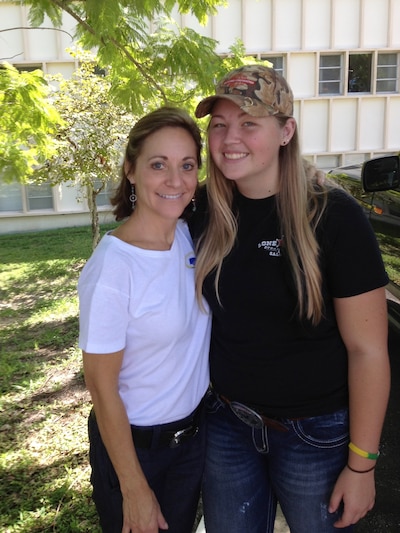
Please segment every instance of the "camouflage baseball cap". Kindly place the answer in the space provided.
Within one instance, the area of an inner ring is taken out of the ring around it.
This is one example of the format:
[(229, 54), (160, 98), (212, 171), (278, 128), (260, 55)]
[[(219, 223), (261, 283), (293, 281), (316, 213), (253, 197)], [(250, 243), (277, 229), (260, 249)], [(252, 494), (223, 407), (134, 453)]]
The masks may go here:
[(216, 94), (202, 100), (198, 105), (195, 112), (196, 117), (200, 118), (205, 116), (210, 113), (216, 101), (220, 99), (226, 99), (235, 103), (245, 112), (256, 117), (263, 117), (280, 114), (287, 116), (293, 116), (293, 93), (286, 80), (278, 73), (274, 69), (261, 65), (256, 64), (243, 66), (228, 73), (216, 86)]

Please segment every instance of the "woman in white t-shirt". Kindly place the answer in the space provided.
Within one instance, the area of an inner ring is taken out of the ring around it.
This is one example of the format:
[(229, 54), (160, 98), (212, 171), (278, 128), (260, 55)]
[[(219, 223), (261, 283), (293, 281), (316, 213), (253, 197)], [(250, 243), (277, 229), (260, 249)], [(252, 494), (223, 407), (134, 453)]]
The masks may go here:
[(170, 533), (190, 533), (195, 519), (202, 475), (205, 446), (202, 401), (209, 383), (208, 355), (210, 332), (210, 318), (207, 305), (200, 309), (195, 296), (193, 244), (184, 218), (185, 210), (194, 210), (201, 145), (199, 129), (186, 112), (175, 108), (163, 107), (137, 121), (130, 133), (119, 187), (112, 201), (116, 220), (125, 220), (117, 229), (105, 235), (83, 269), (78, 285), (80, 304), (80, 338), (86, 383), (93, 401), (93, 409), (89, 418), (90, 457), (94, 498), (104, 533), (156, 533), (161, 529), (168, 529)]

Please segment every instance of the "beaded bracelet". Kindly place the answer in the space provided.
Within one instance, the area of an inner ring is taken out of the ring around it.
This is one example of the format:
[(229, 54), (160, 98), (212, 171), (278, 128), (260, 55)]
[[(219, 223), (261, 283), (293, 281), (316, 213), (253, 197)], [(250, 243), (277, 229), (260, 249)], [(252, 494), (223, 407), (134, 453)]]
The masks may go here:
[(365, 458), (373, 460), (377, 460), (380, 454), (380, 452), (375, 453), (371, 453), (363, 450), (359, 448), (351, 442), (350, 442), (348, 446), (350, 450), (351, 450), (358, 455)]
[(347, 468), (351, 471), (355, 473), (357, 473), (361, 474), (370, 472), (375, 469), (376, 464), (372, 467), (366, 470), (358, 470), (354, 469), (347, 464)]

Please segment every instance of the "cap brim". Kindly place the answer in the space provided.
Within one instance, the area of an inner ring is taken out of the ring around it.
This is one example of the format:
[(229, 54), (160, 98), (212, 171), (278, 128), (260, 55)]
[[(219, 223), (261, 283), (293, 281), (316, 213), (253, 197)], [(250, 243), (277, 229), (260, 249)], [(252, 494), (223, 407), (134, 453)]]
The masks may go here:
[(195, 111), (195, 115), (197, 118), (201, 118), (211, 113), (213, 107), (216, 101), (222, 97), (218, 96), (214, 95), (214, 96), (207, 97), (201, 101), (199, 103)]
[(216, 102), (221, 99), (229, 100), (234, 103), (244, 111), (251, 115), (260, 117), (263, 116), (269, 116), (272, 114), (265, 105), (260, 102), (255, 102), (253, 99), (239, 95), (224, 94), (222, 95), (214, 95), (201, 100), (195, 111), (195, 115), (197, 118), (201, 118), (211, 113)]

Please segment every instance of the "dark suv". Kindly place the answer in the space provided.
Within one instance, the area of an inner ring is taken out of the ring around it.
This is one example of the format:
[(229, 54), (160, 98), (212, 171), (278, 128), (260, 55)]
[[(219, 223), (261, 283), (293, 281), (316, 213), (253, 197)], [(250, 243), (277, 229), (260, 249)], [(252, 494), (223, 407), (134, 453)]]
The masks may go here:
[(389, 315), (391, 323), (400, 329), (400, 197), (400, 156), (387, 156), (369, 160), (362, 164), (339, 167), (329, 171), (328, 176), (354, 196), (363, 207), (372, 224), (379, 242), (387, 270), (391, 281), (389, 289), (394, 296), (394, 300), (388, 300)]

